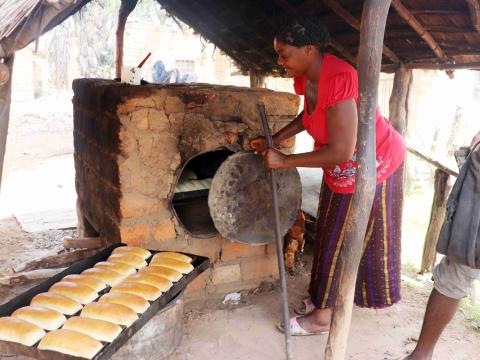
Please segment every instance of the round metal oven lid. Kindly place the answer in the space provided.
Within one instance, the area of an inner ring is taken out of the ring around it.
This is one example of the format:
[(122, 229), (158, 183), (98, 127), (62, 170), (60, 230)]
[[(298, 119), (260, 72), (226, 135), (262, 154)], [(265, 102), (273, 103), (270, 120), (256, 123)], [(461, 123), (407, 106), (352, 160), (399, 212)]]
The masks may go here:
[[(271, 181), (269, 173), (265, 168), (262, 157), (251, 152), (241, 152), (233, 155), (223, 162), (214, 177), (211, 186), (208, 199), (208, 204), (215, 227), (223, 237), (232, 242), (239, 242), (251, 244), (267, 244), (275, 240), (274, 220), (272, 204)], [(286, 234), (296, 219), (298, 210), (301, 206), (301, 184), (298, 170), (294, 169), (277, 169), (279, 207), (282, 236)]]

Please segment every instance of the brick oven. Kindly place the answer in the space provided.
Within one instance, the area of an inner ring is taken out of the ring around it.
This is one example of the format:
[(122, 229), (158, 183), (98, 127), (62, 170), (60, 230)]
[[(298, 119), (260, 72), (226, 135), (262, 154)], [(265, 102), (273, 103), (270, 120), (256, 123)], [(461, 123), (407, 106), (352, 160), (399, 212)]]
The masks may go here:
[[(255, 287), (262, 281), (275, 279), (277, 272), (277, 265), (274, 245), (253, 246), (227, 242), (217, 233), (210, 216), (207, 199), (210, 184), (219, 166), (233, 153), (248, 149), (248, 138), (262, 133), (256, 104), (259, 100), (265, 102), (268, 119), (274, 131), (282, 127), (297, 114), (299, 99), (296, 95), (268, 90), (201, 84), (131, 86), (112, 81), (93, 79), (79, 79), (74, 81), (74, 152), (78, 201), (79, 224), (85, 235), (99, 235), (109, 242), (121, 242), (153, 249), (182, 251), (210, 257), (213, 267), (193, 282), (189, 289), (198, 294), (230, 291)], [(288, 151), (295, 144), (290, 140), (282, 145)]]

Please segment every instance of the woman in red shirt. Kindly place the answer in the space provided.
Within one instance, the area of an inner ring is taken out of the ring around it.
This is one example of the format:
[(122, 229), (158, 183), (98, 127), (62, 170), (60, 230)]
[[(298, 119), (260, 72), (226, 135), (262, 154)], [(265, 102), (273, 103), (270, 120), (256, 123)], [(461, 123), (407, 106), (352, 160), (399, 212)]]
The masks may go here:
[[(294, 80), (294, 90), (299, 95), (304, 95), (304, 108), (294, 121), (274, 135), (275, 145), (305, 130), (315, 139), (315, 150), (306, 153), (286, 155), (276, 150), (267, 150), (264, 137), (253, 139), (250, 143), (257, 153), (263, 153), (268, 168), (309, 167), (321, 167), (324, 171), (324, 179), (320, 193), (313, 264), (308, 298), (294, 310), (302, 316), (292, 318), (290, 324), (292, 335), (322, 334), (328, 332), (338, 287), (339, 254), (344, 238), (344, 231), (355, 185), (356, 165), (356, 142), (358, 122), (357, 114), (358, 96), (358, 79), (356, 70), (346, 62), (324, 51), (329, 41), (328, 33), (317, 17), (303, 16), (291, 22), (274, 37), (274, 48), (278, 55), (278, 62)], [(354, 303), (362, 307), (383, 308), (400, 301), (400, 248), (403, 199), (403, 164), (405, 153), (405, 146), (401, 137), (377, 109), (376, 118), (376, 138), (377, 184), (374, 203), (369, 219), (358, 276)]]

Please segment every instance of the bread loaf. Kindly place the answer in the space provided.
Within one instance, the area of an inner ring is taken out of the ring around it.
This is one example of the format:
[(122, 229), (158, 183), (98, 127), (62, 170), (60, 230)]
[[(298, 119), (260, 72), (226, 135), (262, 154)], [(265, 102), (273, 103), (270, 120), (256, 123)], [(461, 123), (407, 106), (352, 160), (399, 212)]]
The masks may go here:
[(163, 292), (168, 291), (173, 285), (171, 281), (162, 277), (143, 273), (144, 274), (138, 273), (140, 274), (135, 274), (130, 276), (125, 279), (125, 282), (129, 282), (140, 283), (150, 285), (155, 287), (159, 289)]
[(153, 266), (148, 266), (144, 268), (140, 269), (138, 273), (144, 273), (162, 277), (167, 279), (173, 282), (179, 281), (182, 277), (182, 273), (179, 272), (170, 268), (167, 268), (162, 266), (158, 266), (152, 265)]
[(124, 276), (132, 275), (132, 274), (136, 273), (136, 269), (132, 266), (123, 263), (103, 261), (104, 262), (99, 262), (94, 265), (94, 269), (95, 268), (105, 269), (117, 272), (123, 275)]
[(122, 330), (122, 328), (118, 325), (108, 321), (83, 317), (75, 316), (67, 320), (63, 326), (62, 329), (74, 330), (90, 336), (94, 338), (99, 341), (107, 342), (111, 342), (119, 335)]
[(98, 296), (97, 292), (93, 289), (87, 286), (75, 283), (64, 281), (56, 283), (50, 287), (49, 292), (56, 293), (65, 296), (83, 304), (87, 304), (95, 300)]
[(149, 258), (151, 256), (151, 252), (145, 249), (139, 247), (125, 246), (120, 246), (113, 250), (112, 254), (133, 254), (142, 257), (144, 260)]
[(50, 332), (43, 337), (38, 345), (38, 349), (43, 350), (50, 350), (74, 356), (91, 359), (102, 349), (103, 345), (97, 340), (90, 336), (77, 331), (64, 329), (61, 329)]
[(112, 287), (111, 291), (116, 292), (127, 293), (143, 297), (146, 301), (153, 301), (157, 299), (161, 295), (162, 291), (154, 286), (149, 285), (140, 283), (128, 282), (125, 281), (118, 285), (114, 287)]
[(55, 293), (49, 292), (37, 294), (31, 301), (31, 305), (40, 306), (57, 311), (63, 314), (68, 315), (72, 315), (79, 311), (83, 307), (79, 302), (62, 295)]
[(156, 254), (155, 254), (152, 260), (155, 258), (167, 258), (185, 262), (190, 263), (192, 262), (192, 258), (186, 255), (180, 253), (172, 252), (160, 252)]
[(42, 307), (38, 306), (28, 306), (17, 309), (13, 312), (11, 316), (12, 317), (24, 320), (41, 328), (47, 330), (54, 330), (59, 328), (66, 321), (66, 317), (57, 311)]
[(82, 272), (82, 275), (91, 276), (100, 279), (101, 281), (105, 281), (109, 286), (114, 286), (118, 284), (123, 281), (126, 276), (118, 272), (106, 269), (98, 268), (91, 268)]
[(137, 295), (134, 295), (129, 293), (125, 293), (110, 291), (110, 292), (102, 296), (99, 300), (100, 303), (104, 302), (118, 304), (126, 306), (133, 310), (135, 313), (140, 314), (144, 313), (148, 308), (150, 306), (149, 302), (142, 297)]
[(147, 264), (145, 260), (141, 257), (134, 254), (120, 253), (118, 254), (113, 254), (106, 260), (109, 262), (114, 262), (123, 263), (134, 267), (137, 269), (143, 268), (143, 267), (147, 266)]
[(118, 304), (105, 302), (95, 302), (86, 305), (82, 310), (80, 316), (89, 318), (102, 320), (111, 322), (120, 325), (129, 326), (138, 319), (137, 314), (131, 309), (126, 306)]
[(32, 346), (36, 343), (45, 335), (45, 331), (40, 327), (26, 321), (18, 318), (8, 317), (2, 317), (0, 320), (0, 340), (13, 342), (22, 344), (28, 346)]
[(106, 285), (105, 281), (103, 281), (97, 278), (89, 276), (77, 274), (71, 274), (73, 275), (68, 275), (63, 278), (62, 281), (72, 282), (75, 283), (91, 287), (93, 289), (97, 292), (101, 291), (101, 290), (105, 289)]
[(161, 266), (169, 268), (177, 271), (183, 274), (187, 274), (191, 272), (194, 268), (191, 264), (181, 261), (168, 258), (156, 257), (155, 258), (156, 254), (152, 259), (150, 263), (151, 266)]

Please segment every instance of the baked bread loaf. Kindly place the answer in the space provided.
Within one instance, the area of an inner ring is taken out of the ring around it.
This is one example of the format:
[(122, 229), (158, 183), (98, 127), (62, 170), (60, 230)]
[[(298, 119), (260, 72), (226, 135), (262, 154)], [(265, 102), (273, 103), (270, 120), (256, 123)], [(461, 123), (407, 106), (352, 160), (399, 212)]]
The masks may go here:
[(57, 311), (65, 315), (72, 315), (79, 311), (83, 307), (79, 302), (65, 296), (56, 293), (48, 292), (44, 292), (36, 295), (31, 301), (31, 305), (39, 306)]
[(143, 273), (138, 273), (140, 274), (135, 274), (130, 276), (125, 279), (125, 282), (129, 282), (140, 283), (150, 285), (155, 287), (159, 289), (163, 292), (168, 291), (173, 285), (171, 281), (162, 277)]
[(167, 258), (185, 262), (190, 263), (192, 262), (192, 258), (186, 255), (180, 253), (174, 252), (160, 252), (156, 254), (155, 254), (152, 260), (155, 258)]
[(135, 313), (140, 314), (144, 313), (149, 307), (149, 302), (140, 296), (127, 293), (115, 292), (111, 291), (104, 295), (98, 300), (100, 303), (104, 302), (118, 304), (126, 306), (133, 310)]
[(134, 267), (137, 269), (143, 268), (143, 267), (147, 266), (147, 264), (145, 260), (141, 257), (134, 254), (121, 253), (117, 254), (113, 254), (106, 260), (110, 262), (114, 262), (123, 263)]
[(89, 318), (102, 320), (107, 321), (120, 325), (129, 326), (138, 319), (137, 314), (131, 309), (126, 306), (118, 304), (113, 303), (101, 302), (95, 302), (86, 305), (83, 309), (80, 316)]
[(167, 279), (173, 282), (179, 281), (182, 277), (182, 273), (179, 272), (170, 268), (167, 268), (162, 266), (158, 266), (152, 265), (153, 266), (148, 266), (144, 268), (140, 269), (138, 273), (144, 273), (162, 277)]
[(123, 281), (126, 276), (118, 272), (106, 269), (98, 268), (89, 268), (91, 269), (84, 270), (81, 275), (91, 276), (100, 279), (101, 281), (105, 281), (107, 285), (112, 286), (114, 286), (118, 284)]
[(124, 276), (132, 275), (132, 274), (136, 273), (136, 269), (132, 266), (123, 263), (115, 262), (102, 261), (95, 264), (94, 267), (95, 268), (105, 269), (117, 272), (123, 275)]
[(0, 340), (13, 342), (22, 344), (28, 346), (32, 346), (36, 343), (45, 335), (45, 331), (41, 328), (35, 325), (24, 320), (18, 318), (8, 317), (2, 317), (0, 320)]
[(103, 281), (97, 278), (89, 276), (77, 274), (72, 274), (64, 277), (61, 281), (64, 281), (71, 282), (91, 287), (92, 288), (97, 292), (101, 291), (101, 290), (105, 289), (106, 285), (107, 284)]
[(41, 328), (47, 330), (55, 330), (61, 327), (66, 320), (66, 318), (64, 315), (57, 311), (42, 307), (38, 306), (27, 306), (18, 309), (13, 312), (11, 316), (12, 317), (24, 320)]
[(151, 256), (151, 252), (143, 248), (130, 246), (122, 246), (115, 248), (112, 253), (113, 254), (133, 254), (141, 257), (145, 260), (147, 259)]
[(152, 259), (150, 263), (151, 266), (161, 266), (169, 268), (177, 271), (183, 274), (188, 274), (195, 268), (189, 263), (169, 258), (156, 257), (155, 258), (156, 254)]
[(118, 325), (108, 321), (83, 317), (75, 316), (67, 320), (63, 326), (62, 329), (72, 330), (77, 331), (90, 336), (94, 338), (99, 341), (107, 342), (111, 342), (119, 335), (122, 330), (122, 328)]
[(38, 346), (38, 349), (43, 350), (50, 350), (74, 356), (91, 359), (102, 349), (103, 345), (97, 340), (90, 336), (77, 331), (64, 329), (60, 329), (47, 333), (41, 340)]
[(50, 287), (49, 292), (56, 293), (65, 296), (83, 304), (89, 303), (95, 300), (99, 296), (95, 290), (88, 286), (66, 281), (61, 281), (56, 283)]
[(161, 295), (162, 291), (154, 286), (149, 285), (140, 283), (130, 282), (125, 281), (120, 284), (114, 287), (110, 291), (123, 293), (127, 293), (143, 297), (146, 301), (153, 301), (157, 299)]

